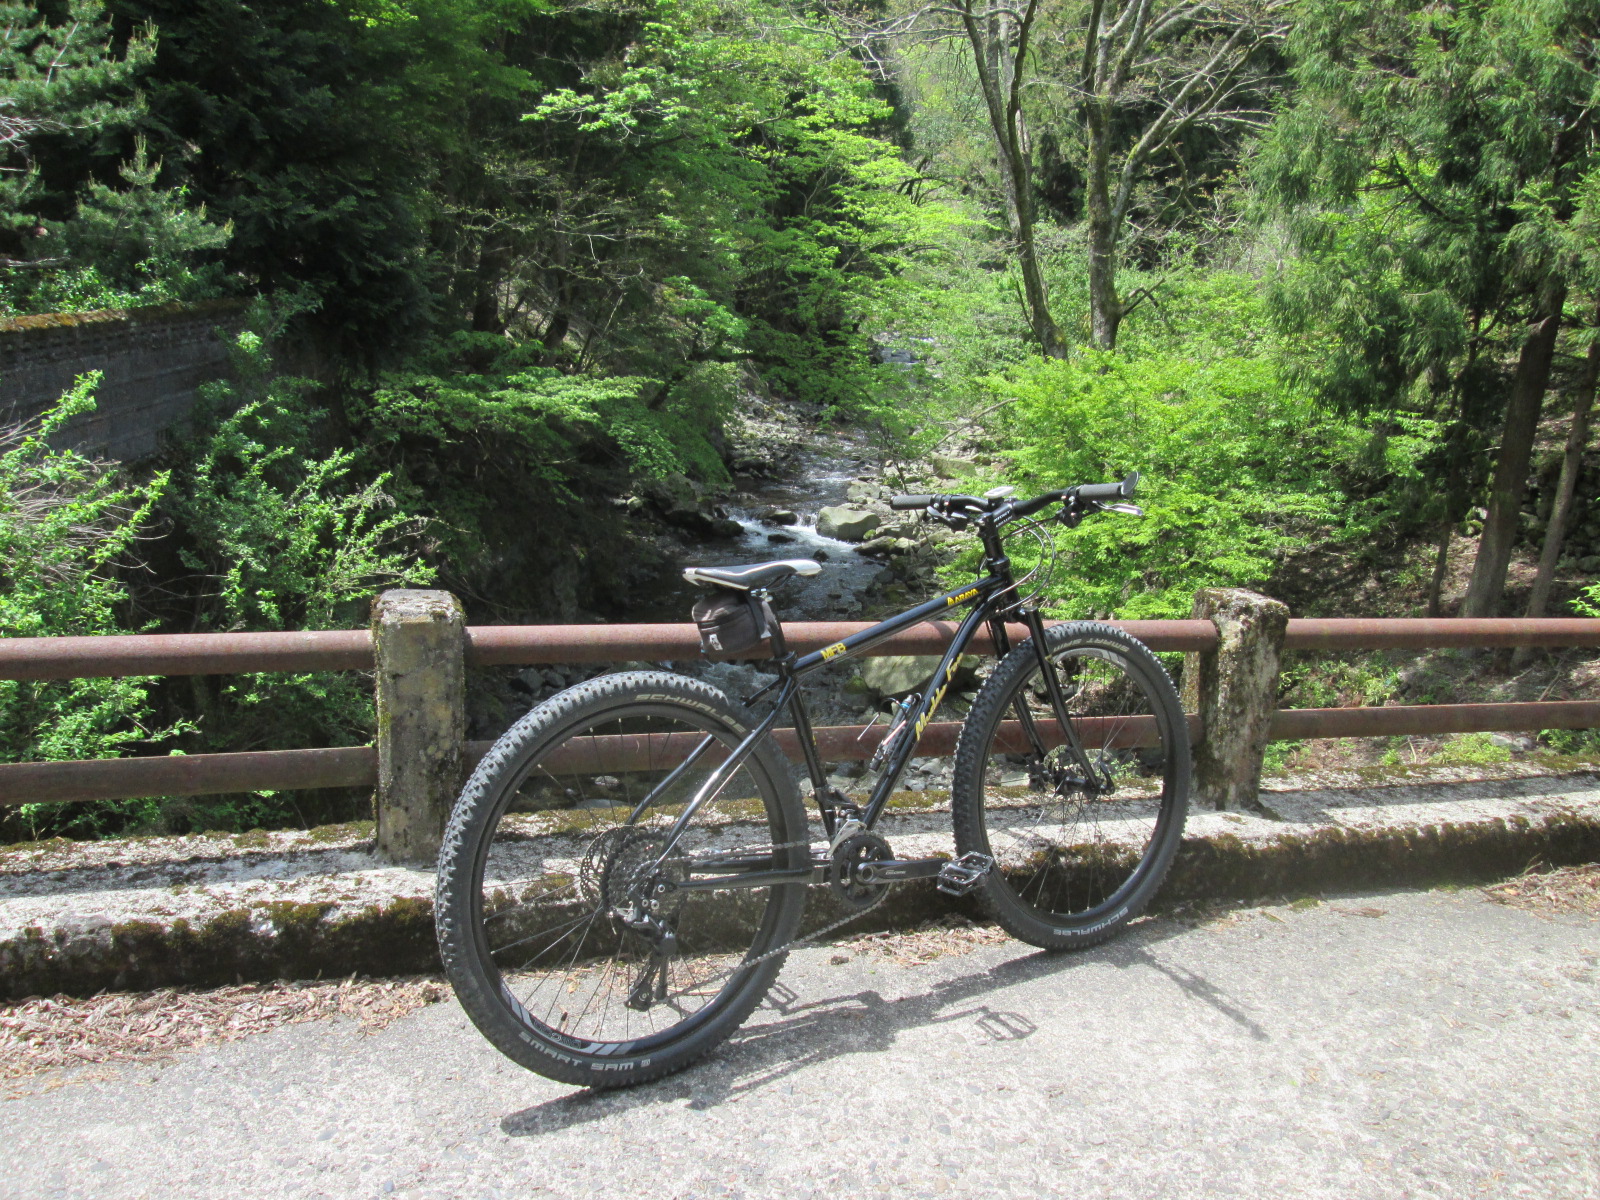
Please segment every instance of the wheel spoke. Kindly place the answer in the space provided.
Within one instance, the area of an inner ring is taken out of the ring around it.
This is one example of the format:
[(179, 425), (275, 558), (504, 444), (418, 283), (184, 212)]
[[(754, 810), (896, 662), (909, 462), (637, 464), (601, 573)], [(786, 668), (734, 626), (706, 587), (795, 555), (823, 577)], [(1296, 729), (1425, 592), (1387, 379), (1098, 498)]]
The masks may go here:
[[(652, 1063), (670, 1062), (670, 1048), (722, 1013), (740, 1020), (765, 990), (762, 973), (725, 969), (793, 936), (803, 898), (803, 884), (699, 893), (679, 890), (693, 859), (766, 857), (782, 865), (776, 846), (792, 845), (805, 828), (796, 796), (772, 749), (764, 749), (727, 771), (727, 783), (686, 825), (679, 846), (669, 850), (662, 836), (684, 811), (684, 804), (743, 739), (750, 718), (718, 715), (729, 703), (711, 688), (679, 677), (614, 675), (557, 697), (498, 743), (501, 775), (464, 796), (455, 820), (475, 802), (473, 841), (441, 863), (440, 896), (466, 886), (477, 890), (472, 926), (440, 925), (448, 970), (462, 998), (511, 996), (472, 1016), (506, 1053), (557, 1076), (576, 1058), (617, 1066), (616, 1051), (574, 1049), (574, 1042), (650, 1047), (637, 1052)], [(634, 1009), (626, 1003), (642, 981), (649, 1001)], [(660, 958), (657, 949), (669, 929), (676, 944)], [(475, 981), (465, 993), (458, 975), (465, 971)], [(709, 738), (714, 753), (691, 754)], [(653, 797), (649, 807), (632, 817), (644, 796)]]
[[(1049, 669), (1056, 671), (1066, 714), (1085, 739), (1084, 752), (1093, 777), (1082, 781), (1076, 756), (1067, 749), (1032, 647), (1016, 649), (995, 671), (975, 702), (958, 759), (956, 809), (958, 850), (986, 849), (997, 861), (985, 893), (992, 911), (1012, 933), (1044, 945), (1072, 945), (1075, 927), (1088, 927), (1098, 940), (1109, 930), (1106, 915), (1124, 921), (1154, 890), (1180, 835), (1187, 785), (1187, 735), (1170, 681), (1150, 652), (1118, 632), (1101, 626), (1058, 627), (1050, 632)], [(1014, 714), (1030, 719), (1051, 749), (1041, 758), (994, 750), (999, 724)], [(1019, 770), (1028, 774), (1029, 795), (1019, 798), (1008, 782)], [(1133, 730), (1155, 729), (1155, 745), (1136, 745)], [(1150, 781), (1159, 783), (1160, 795), (1146, 799)]]

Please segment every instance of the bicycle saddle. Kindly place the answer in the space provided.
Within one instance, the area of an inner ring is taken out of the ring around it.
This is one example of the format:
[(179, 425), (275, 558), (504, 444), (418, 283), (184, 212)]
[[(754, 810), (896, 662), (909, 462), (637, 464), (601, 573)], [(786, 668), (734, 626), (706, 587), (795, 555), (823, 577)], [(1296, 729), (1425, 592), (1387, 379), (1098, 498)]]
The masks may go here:
[(813, 559), (788, 559), (773, 562), (725, 567), (691, 567), (684, 569), (683, 576), (689, 583), (745, 590), (771, 587), (793, 575), (814, 576), (821, 572), (821, 565)]

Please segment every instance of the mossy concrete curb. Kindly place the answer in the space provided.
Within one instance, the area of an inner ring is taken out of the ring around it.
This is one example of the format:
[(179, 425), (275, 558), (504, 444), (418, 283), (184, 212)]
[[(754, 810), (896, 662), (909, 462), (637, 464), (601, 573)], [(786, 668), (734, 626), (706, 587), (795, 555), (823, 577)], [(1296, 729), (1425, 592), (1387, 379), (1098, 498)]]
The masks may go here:
[[(432, 873), (387, 865), (372, 854), (371, 826), (347, 826), (304, 832), (19, 846), (0, 851), (0, 999), (181, 985), (211, 986), (249, 980), (407, 974), (437, 969), (431, 917)], [(1463, 769), (1277, 780), (1260, 794), (1268, 814), (1193, 812), (1186, 839), (1162, 894), (1163, 901), (1258, 898), (1389, 886), (1480, 881), (1511, 874), (1537, 862), (1555, 865), (1600, 859), (1600, 770), (1554, 771), (1509, 763), (1492, 779), (1468, 779)], [(903, 888), (851, 929), (898, 927), (972, 906), (922, 886)], [(843, 912), (821, 891), (807, 923), (818, 926)]]

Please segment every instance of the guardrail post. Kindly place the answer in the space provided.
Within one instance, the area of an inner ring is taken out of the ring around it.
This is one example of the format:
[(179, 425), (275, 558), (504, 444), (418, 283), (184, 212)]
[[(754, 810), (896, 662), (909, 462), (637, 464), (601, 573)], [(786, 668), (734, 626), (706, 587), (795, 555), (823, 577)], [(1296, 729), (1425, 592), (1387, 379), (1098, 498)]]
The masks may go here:
[(436, 860), (446, 820), (461, 782), (465, 728), (465, 622), (460, 602), (443, 590), (393, 590), (380, 594), (373, 603), (372, 629), (376, 671), (378, 777), (377, 800), (377, 851), (391, 861), (430, 866)]
[(1195, 595), (1192, 617), (1213, 621), (1220, 636), (1215, 651), (1187, 654), (1184, 671), (1184, 710), (1200, 713), (1204, 734), (1194, 749), (1195, 800), (1223, 809), (1256, 808), (1262, 761), (1276, 707), (1281, 658), (1290, 610), (1282, 602), (1240, 589), (1203, 589)]

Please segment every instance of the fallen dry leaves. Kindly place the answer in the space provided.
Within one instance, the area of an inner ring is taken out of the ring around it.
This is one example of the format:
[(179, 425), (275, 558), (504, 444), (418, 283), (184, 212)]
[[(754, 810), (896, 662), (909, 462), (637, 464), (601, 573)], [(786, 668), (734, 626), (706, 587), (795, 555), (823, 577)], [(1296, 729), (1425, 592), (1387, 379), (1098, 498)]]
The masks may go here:
[(1536, 912), (1580, 913), (1600, 915), (1600, 863), (1536, 872), (1532, 871), (1483, 890), (1491, 901)]
[(888, 931), (863, 935), (834, 943), (835, 953), (830, 960), (835, 966), (850, 961), (851, 957), (870, 955), (884, 956), (901, 966), (922, 966), (944, 956), (966, 954), (982, 946), (1007, 941), (1008, 935), (997, 927), (976, 924), (959, 915), (952, 914), (926, 922), (911, 931)]
[(340, 1016), (354, 1017), (364, 1032), (373, 1032), (423, 1006), (448, 996), (448, 986), (437, 979), (421, 977), (386, 980), (349, 979), (338, 983), (285, 983), (249, 984), (202, 991), (167, 989), (152, 992), (103, 994), (85, 1000), (63, 996), (27, 1000), (0, 1008), (0, 1079), (15, 1079), (66, 1066), (147, 1061), (172, 1057), (178, 1051), (249, 1036), (285, 1025)]

